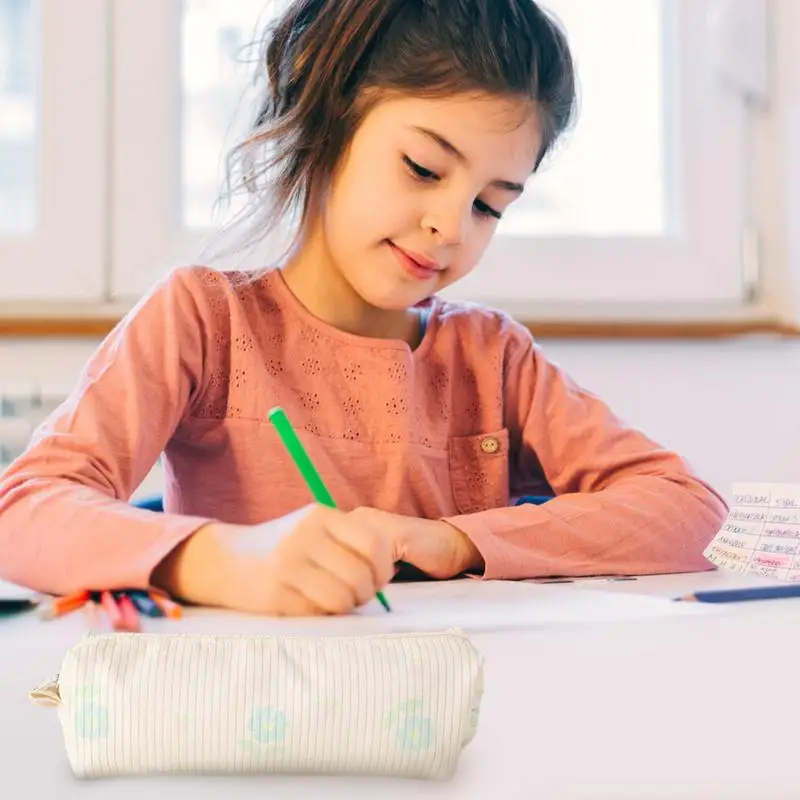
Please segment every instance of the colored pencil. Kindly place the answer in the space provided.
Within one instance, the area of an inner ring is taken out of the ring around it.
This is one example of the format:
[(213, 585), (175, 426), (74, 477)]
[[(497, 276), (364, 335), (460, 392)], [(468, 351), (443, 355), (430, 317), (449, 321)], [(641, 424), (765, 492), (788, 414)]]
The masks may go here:
[(53, 598), (52, 600), (41, 603), (37, 609), (37, 613), (40, 618), (44, 620), (51, 620), (65, 615), (79, 609), (89, 601), (92, 594), (88, 591), (80, 591), (67, 595)]
[(113, 595), (110, 591), (103, 591), (100, 596), (100, 603), (108, 618), (113, 630), (117, 631), (125, 628), (121, 611)]
[(182, 616), (182, 608), (165, 595), (157, 592), (152, 591), (148, 594), (154, 602), (168, 618), (175, 619), (180, 619)]
[(723, 590), (701, 591), (675, 599), (679, 601), (713, 603), (725, 603), (786, 598), (800, 597), (800, 584), (793, 584)]
[[(269, 412), (268, 417), (273, 425), (292, 459), (315, 499), (319, 504), (334, 508), (335, 504), (319, 473), (316, 469), (282, 408), (276, 407)], [(378, 600), (387, 612), (391, 611), (390, 605), (380, 590), (375, 594)]]
[(122, 624), (125, 630), (131, 632), (137, 632), (141, 631), (141, 624), (138, 612), (130, 597), (125, 593), (121, 593), (117, 598), (117, 604), (121, 614), (122, 620)]
[(163, 617), (164, 613), (152, 599), (148, 594), (142, 591), (132, 591), (127, 593), (139, 613), (149, 617)]

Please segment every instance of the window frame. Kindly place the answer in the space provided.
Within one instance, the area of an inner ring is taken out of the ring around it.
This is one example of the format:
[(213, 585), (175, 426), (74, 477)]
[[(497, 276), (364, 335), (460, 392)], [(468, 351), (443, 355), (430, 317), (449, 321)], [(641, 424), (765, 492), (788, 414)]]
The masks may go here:
[[(800, 32), (800, 4), (790, 0), (775, 0), (776, 58), (775, 70), (777, 87), (773, 115), (778, 117), (778, 144), (772, 138), (764, 137), (769, 144), (766, 148), (773, 166), (775, 178), (779, 185), (783, 177), (783, 212), (780, 216), (780, 223), (773, 237), (779, 249), (785, 248), (785, 274), (786, 286), (781, 288), (789, 298), (790, 307), (786, 316), (792, 320), (800, 319), (800, 149), (792, 144), (800, 141), (800, 62), (796, 57), (798, 41), (792, 38), (792, 32)], [(768, 185), (765, 189), (766, 196), (772, 194)]]
[(109, 64), (107, 48), (108, 6), (105, 0), (82, 0), (79, 4), (31, 1), (35, 29), (40, 31), (35, 89), (37, 93), (36, 162), (37, 166), (36, 223), (33, 233), (0, 237), (0, 297), (4, 303), (48, 301), (99, 303), (106, 297), (108, 250), (107, 168)]

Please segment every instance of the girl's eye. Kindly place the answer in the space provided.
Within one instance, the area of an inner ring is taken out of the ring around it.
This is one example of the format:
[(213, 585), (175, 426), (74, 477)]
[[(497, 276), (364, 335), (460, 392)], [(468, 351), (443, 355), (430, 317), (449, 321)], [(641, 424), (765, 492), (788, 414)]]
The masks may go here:
[(485, 217), (490, 217), (498, 220), (502, 219), (502, 213), (493, 208), (477, 198), (474, 203), (474, 206), (478, 214)]
[[(417, 163), (407, 156), (403, 156), (403, 160), (413, 177), (417, 180), (428, 182), (435, 182), (440, 180), (439, 175)], [(477, 198), (474, 202), (474, 207), (479, 216), (486, 218), (502, 219), (502, 213), (493, 208)]]
[(415, 178), (426, 181), (434, 181), (439, 179), (439, 176), (435, 173), (412, 160), (407, 156), (403, 156), (403, 160), (407, 167)]

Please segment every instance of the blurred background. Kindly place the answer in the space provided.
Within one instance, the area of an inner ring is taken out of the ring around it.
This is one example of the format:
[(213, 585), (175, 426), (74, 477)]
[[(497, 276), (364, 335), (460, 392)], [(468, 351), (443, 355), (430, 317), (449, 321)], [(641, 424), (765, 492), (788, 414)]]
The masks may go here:
[[(548, 354), (628, 421), (686, 456), (699, 472), (728, 496), (733, 481), (800, 481), (800, 340), (796, 339), (800, 264), (800, 68), (793, 57), (800, 44), (799, 0), (550, 0), (544, 3), (563, 22), (575, 51), (582, 100), (577, 124), (529, 186), (525, 198), (505, 220), (483, 266), (449, 294), (504, 308), (530, 324)], [(105, 331), (171, 266), (202, 261), (213, 234), (237, 208), (216, 207), (227, 150), (245, 130), (250, 116), (260, 31), (285, 3), (248, 0), (0, 0), (0, 468), (21, 450), (34, 427), (68, 392)], [(262, 264), (270, 248), (241, 255), (235, 265)], [(139, 491), (159, 488), (160, 476), (156, 468)]]

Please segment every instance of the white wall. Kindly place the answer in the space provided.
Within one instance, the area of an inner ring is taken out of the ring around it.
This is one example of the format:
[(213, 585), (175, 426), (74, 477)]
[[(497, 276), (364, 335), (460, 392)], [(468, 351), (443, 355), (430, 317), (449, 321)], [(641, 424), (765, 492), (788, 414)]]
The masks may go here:
[[(621, 417), (688, 458), (698, 472), (727, 496), (733, 480), (800, 481), (800, 343), (754, 338), (714, 343), (692, 342), (544, 342), (546, 353), (569, 371), (577, 381), (604, 398)], [(0, 343), (0, 385), (23, 386), (42, 381), (44, 389), (68, 390), (93, 347), (87, 343)], [(152, 475), (148, 488), (158, 480)]]

